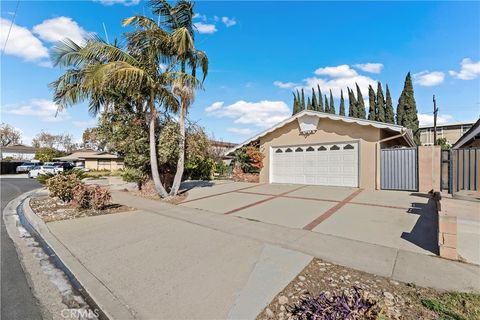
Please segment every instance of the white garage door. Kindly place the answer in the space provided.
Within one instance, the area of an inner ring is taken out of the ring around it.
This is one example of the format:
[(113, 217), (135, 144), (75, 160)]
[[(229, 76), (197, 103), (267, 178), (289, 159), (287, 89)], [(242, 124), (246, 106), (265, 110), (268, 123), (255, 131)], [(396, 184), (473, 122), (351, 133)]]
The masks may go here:
[(315, 145), (272, 147), (272, 167), (271, 182), (276, 183), (286, 183), (318, 185), (339, 186), (358, 187), (358, 143), (351, 142), (347, 143), (338, 143)]

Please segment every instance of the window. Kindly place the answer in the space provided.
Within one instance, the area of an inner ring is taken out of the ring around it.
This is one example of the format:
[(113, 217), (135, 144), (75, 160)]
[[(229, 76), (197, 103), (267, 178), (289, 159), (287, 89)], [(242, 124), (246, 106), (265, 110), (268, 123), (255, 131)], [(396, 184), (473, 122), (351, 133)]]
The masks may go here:
[(314, 151), (314, 148), (310, 146), (305, 150), (308, 152)]
[(348, 144), (342, 149), (347, 150), (351, 150), (355, 148), (351, 145), (349, 144)]
[(293, 150), (289, 148), (287, 148), (285, 152), (293, 152)]
[(295, 152), (303, 152), (303, 149), (299, 147), (295, 149)]
[(326, 151), (327, 150), (324, 146), (320, 146), (318, 149), (318, 151)]
[(284, 152), (280, 149), (278, 149), (274, 152), (277, 153), (282, 153)]
[(340, 150), (340, 148), (336, 145), (335, 145), (331, 147), (330, 150)]

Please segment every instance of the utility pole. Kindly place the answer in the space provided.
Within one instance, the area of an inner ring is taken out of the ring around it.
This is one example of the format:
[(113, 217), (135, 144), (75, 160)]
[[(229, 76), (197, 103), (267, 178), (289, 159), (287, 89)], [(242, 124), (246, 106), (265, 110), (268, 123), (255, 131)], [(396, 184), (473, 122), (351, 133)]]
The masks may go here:
[(434, 129), (433, 127), (434, 133), (434, 145), (437, 145), (437, 125), (436, 127), (437, 120), (438, 108), (436, 106), (436, 98), (434, 94), (433, 97), (433, 106), (434, 124)]

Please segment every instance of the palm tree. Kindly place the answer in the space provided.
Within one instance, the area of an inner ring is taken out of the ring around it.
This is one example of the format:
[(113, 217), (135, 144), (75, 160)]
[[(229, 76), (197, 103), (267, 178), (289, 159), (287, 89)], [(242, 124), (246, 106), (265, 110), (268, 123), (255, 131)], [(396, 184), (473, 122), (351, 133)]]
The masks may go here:
[[(194, 29), (192, 20), (193, 16), (193, 2), (182, 0), (172, 6), (164, 0), (152, 0), (151, 3), (153, 13), (158, 15), (164, 22), (166, 29), (170, 31), (172, 36), (172, 55), (173, 59), (171, 65), (176, 66), (180, 68), (180, 73), (183, 77), (188, 74), (187, 67), (191, 76), (195, 79), (197, 69), (201, 68), (203, 76), (202, 83), (203, 83), (208, 73), (208, 59), (205, 53), (195, 48), (194, 37)], [(179, 189), (184, 170), (185, 152), (185, 118), (189, 108), (194, 100), (196, 87), (189, 83), (176, 81), (173, 85), (173, 92), (180, 102), (179, 115), (179, 130), (180, 136), (178, 149), (179, 153), (176, 172), (170, 193), (171, 196), (176, 195)]]

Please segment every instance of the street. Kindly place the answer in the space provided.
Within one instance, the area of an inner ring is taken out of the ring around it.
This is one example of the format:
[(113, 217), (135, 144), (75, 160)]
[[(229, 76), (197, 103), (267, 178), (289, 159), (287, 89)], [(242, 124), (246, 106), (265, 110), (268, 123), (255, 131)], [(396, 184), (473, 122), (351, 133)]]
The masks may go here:
[(19, 178), (0, 178), (1, 188), (1, 207), (2, 211), (1, 228), (1, 249), (0, 253), (1, 257), (1, 319), (16, 319), (33, 319), (37, 320), (42, 318), (39, 306), (31, 291), (25, 275), (19, 261), (15, 247), (6, 230), (3, 218), (3, 212), (8, 203), (15, 198), (23, 193), (36, 188), (40, 186), (36, 180), (32, 180)]

